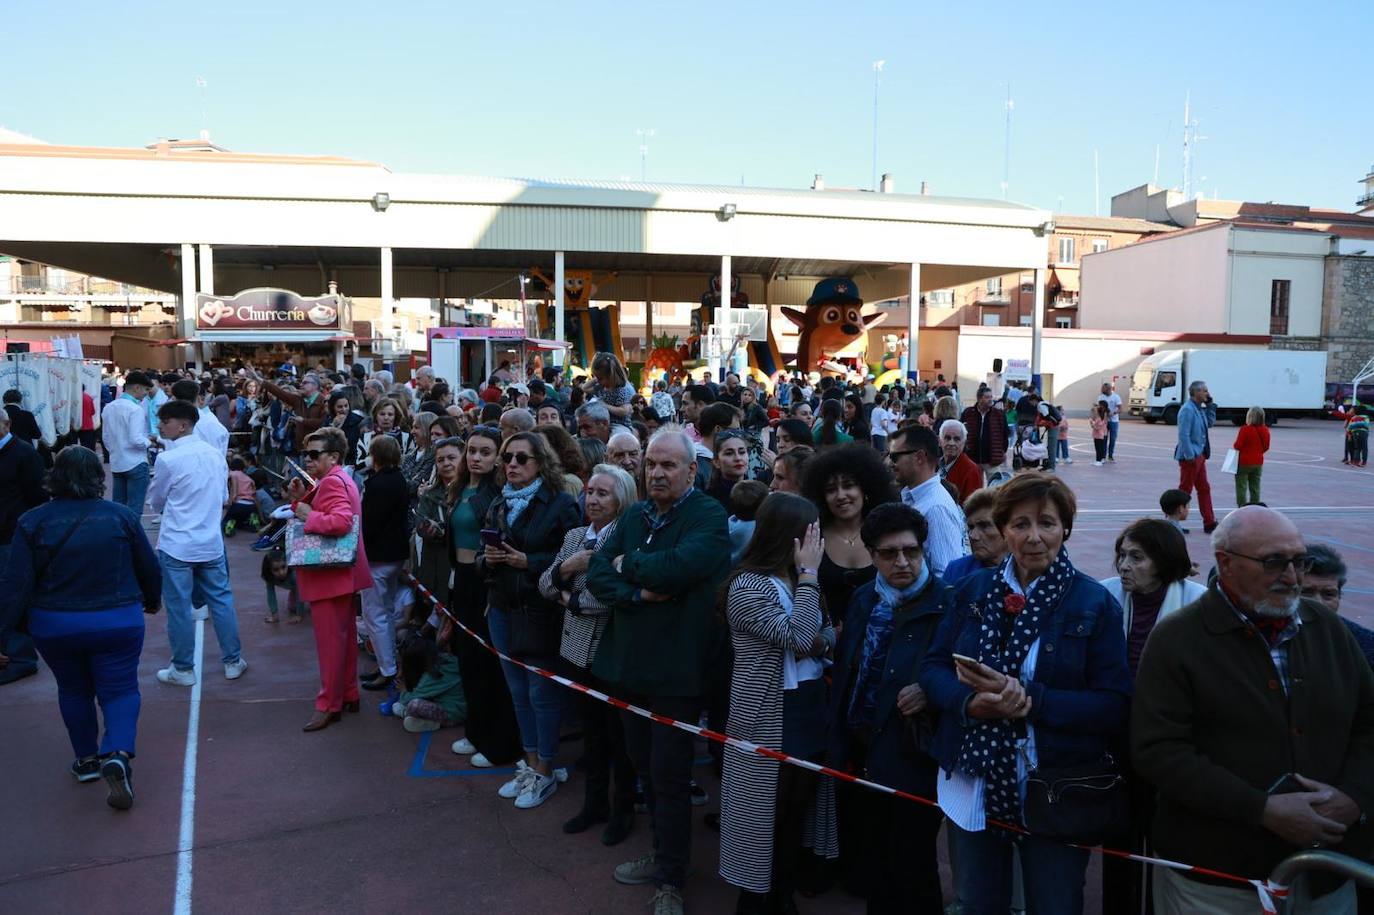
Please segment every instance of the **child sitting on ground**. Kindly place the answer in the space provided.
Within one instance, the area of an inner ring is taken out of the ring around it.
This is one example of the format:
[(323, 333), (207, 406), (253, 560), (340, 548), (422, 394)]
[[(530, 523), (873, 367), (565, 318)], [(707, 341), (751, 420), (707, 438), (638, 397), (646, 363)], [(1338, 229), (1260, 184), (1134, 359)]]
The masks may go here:
[(228, 464), (229, 468), (228, 483), (230, 500), (225, 509), (225, 517), (223, 529), (225, 537), (232, 537), (240, 525), (255, 531), (259, 525), (255, 523), (256, 501), (256, 487), (252, 479), (247, 475), (245, 462), (236, 456), (230, 459)]
[(754, 532), (756, 513), (769, 492), (768, 486), (758, 480), (746, 480), (738, 483), (731, 489), (729, 500), (731, 514), (728, 520), (728, 526), (732, 566), (738, 563)]
[(414, 636), (401, 646), (399, 664), (403, 689), (391, 706), (391, 715), (403, 719), (403, 726), (409, 732), (418, 733), (461, 724), (466, 720), (466, 702), (457, 659), (453, 654), (441, 651), (432, 639)]
[(1189, 516), (1191, 497), (1188, 493), (1178, 489), (1168, 489), (1160, 496), (1160, 506), (1165, 518), (1185, 535), (1190, 531), (1181, 525)]
[(287, 621), (294, 624), (301, 623), (300, 604), (294, 571), (287, 565), (284, 551), (278, 549), (264, 555), (261, 567), (261, 576), (266, 585), (266, 599), (268, 611), (263, 622), (277, 624), (279, 610), (277, 601), (276, 590), (279, 586), (288, 590), (287, 613)]

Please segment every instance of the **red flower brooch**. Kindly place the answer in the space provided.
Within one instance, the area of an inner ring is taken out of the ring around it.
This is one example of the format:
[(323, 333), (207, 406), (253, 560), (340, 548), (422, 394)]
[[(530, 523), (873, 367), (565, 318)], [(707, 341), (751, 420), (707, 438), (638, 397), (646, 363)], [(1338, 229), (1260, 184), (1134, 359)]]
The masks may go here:
[(1023, 595), (1015, 593), (1009, 593), (1004, 598), (1004, 611), (1008, 614), (1014, 616), (1020, 614), (1026, 605), (1026, 600)]

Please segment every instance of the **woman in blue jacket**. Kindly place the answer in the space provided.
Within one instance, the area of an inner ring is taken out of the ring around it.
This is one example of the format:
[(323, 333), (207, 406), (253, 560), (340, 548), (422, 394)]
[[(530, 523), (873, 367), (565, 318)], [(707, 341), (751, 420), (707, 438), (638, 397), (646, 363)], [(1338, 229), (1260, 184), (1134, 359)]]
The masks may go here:
[[(1004, 914), (1010, 907), (1013, 833), (987, 825), (990, 819), (1024, 826), (1023, 806), (1029, 772), (1098, 763), (1105, 757), (1109, 738), (1127, 727), (1131, 684), (1119, 606), (1100, 584), (1074, 568), (1063, 545), (1071, 532), (1076, 506), (1072, 491), (1056, 476), (1026, 472), (999, 489), (993, 514), (1011, 552), (1004, 564), (968, 577), (956, 590), (953, 609), (940, 628), (919, 681), (941, 716), (933, 752), (942, 772), (936, 789), (940, 807), (949, 819), (958, 860), (956, 888), (967, 915)], [(1028, 913), (1081, 913), (1088, 853), (1059, 841), (1029, 836), (1018, 839)]]
[[(129, 809), (133, 802), (131, 767), (141, 700), (136, 676), (144, 638), (144, 615), (160, 609), (162, 580), (160, 566), (136, 515), (124, 506), (104, 500), (105, 478), (100, 460), (90, 449), (72, 445), (60, 451), (47, 483), (54, 500), (21, 515), (12, 543), (10, 560), (0, 586), (0, 632), (6, 629), (27, 611), (29, 632), (57, 681), (59, 706), (76, 758), (70, 770), (80, 783), (104, 779), (109, 789), (107, 802), (117, 809)], [(101, 738), (96, 710), (97, 698), (104, 715), (105, 734)]]

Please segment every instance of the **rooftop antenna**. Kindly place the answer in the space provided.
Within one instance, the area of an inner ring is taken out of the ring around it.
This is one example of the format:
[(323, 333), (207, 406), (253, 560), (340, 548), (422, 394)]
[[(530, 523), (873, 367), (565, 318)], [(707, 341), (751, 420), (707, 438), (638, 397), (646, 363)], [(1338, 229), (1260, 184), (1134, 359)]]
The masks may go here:
[(1154, 168), (1154, 176), (1152, 182), (1153, 186), (1158, 186), (1159, 178), (1160, 156), (1160, 145), (1156, 144)]
[(1185, 200), (1193, 198), (1192, 159), (1193, 147), (1199, 142), (1208, 138), (1198, 133), (1199, 121), (1191, 116), (1189, 91), (1185, 96), (1185, 104), (1183, 134), (1183, 145), (1182, 164), (1183, 174), (1182, 189)]
[(199, 91), (201, 112), (201, 134), (203, 139), (208, 139), (209, 133), (207, 111), (207, 87), (208, 83), (204, 77), (199, 75), (195, 77), (195, 84)]
[(1011, 150), (1012, 113), (1014, 108), (1014, 102), (1011, 93), (1009, 81), (1006, 85), (1006, 97), (1004, 105), (1005, 113), (1004, 146), (1004, 172), (1001, 187), (1003, 199), (1007, 199), (1009, 188), (1009, 177)]
[(648, 140), (655, 136), (655, 129), (651, 128), (637, 128), (636, 133), (640, 139), (639, 148), (641, 160), (641, 182), (646, 182), (648, 145)]
[(872, 156), (871, 189), (876, 191), (878, 187), (878, 122), (879, 88), (883, 69), (885, 65), (885, 60), (881, 59), (872, 62), (872, 69), (874, 76), (873, 112), (872, 121)]

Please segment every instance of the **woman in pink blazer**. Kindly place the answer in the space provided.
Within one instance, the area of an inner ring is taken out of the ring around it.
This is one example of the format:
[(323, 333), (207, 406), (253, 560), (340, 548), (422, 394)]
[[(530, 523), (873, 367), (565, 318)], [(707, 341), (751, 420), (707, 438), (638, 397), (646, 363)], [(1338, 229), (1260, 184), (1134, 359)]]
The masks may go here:
[[(353, 566), (340, 568), (298, 567), (296, 571), (299, 597), (310, 604), (322, 685), (315, 701), (315, 713), (303, 730), (316, 732), (341, 719), (341, 711), (359, 712), (355, 602), (355, 594), (372, 586), (371, 575), (361, 543)], [(309, 436), (304, 443), (305, 469), (318, 483), (308, 494), (302, 481), (294, 478), (288, 488), (296, 516), (305, 522), (306, 533), (334, 536), (347, 534), (361, 511), (359, 490), (343, 468), (348, 449), (345, 435), (339, 428), (323, 427)]]

